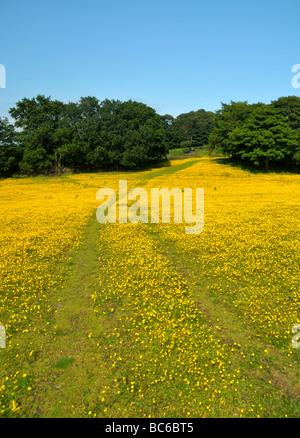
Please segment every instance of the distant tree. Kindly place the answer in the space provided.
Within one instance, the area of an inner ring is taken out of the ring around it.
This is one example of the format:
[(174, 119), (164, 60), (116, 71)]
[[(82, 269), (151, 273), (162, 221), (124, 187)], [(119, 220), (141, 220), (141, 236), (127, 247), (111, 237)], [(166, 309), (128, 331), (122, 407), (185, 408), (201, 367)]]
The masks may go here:
[(110, 168), (138, 168), (151, 160), (160, 158), (167, 154), (167, 145), (165, 141), (165, 132), (161, 124), (159, 115), (151, 108), (144, 104), (131, 101), (124, 102), (106, 99), (100, 103), (96, 98), (90, 97), (88, 98), (81, 98), (77, 105), (67, 104), (65, 110), (65, 115), (59, 124), (55, 137), (57, 152), (62, 162), (72, 168), (92, 170)]
[(214, 126), (214, 113), (210, 112), (201, 109), (194, 112), (185, 113), (178, 115), (174, 123), (175, 126), (179, 127), (186, 137), (182, 141), (187, 142), (190, 149), (194, 146), (202, 146), (208, 143), (209, 136)]
[(232, 156), (251, 162), (258, 166), (264, 166), (267, 171), (271, 162), (282, 162), (294, 154), (298, 144), (297, 136), (294, 130), (290, 126), (286, 117), (281, 114), (277, 109), (270, 105), (261, 105), (255, 108), (244, 122), (231, 131), (228, 135), (227, 143), (231, 152)]
[(162, 127), (159, 115), (150, 107), (142, 103), (129, 100), (129, 101), (120, 103), (117, 111), (112, 119), (113, 123), (111, 127), (110, 142), (110, 152), (113, 152), (113, 157), (120, 155), (120, 159), (119, 164), (125, 168), (137, 168), (142, 166), (152, 160), (156, 160), (167, 155), (168, 150), (165, 138), (165, 133)]
[(12, 117), (16, 120), (15, 123), (16, 126), (25, 130), (29, 130), (38, 129), (42, 126), (52, 126), (52, 124), (56, 125), (61, 118), (64, 106), (64, 104), (57, 100), (52, 101), (50, 97), (46, 97), (43, 95), (37, 95), (37, 97), (32, 99), (24, 98), (17, 103), (15, 107), (10, 109), (9, 111)]
[(24, 155), (20, 166), (23, 171), (28, 173), (48, 170), (54, 165), (56, 144), (55, 141), (55, 132), (62, 117), (64, 106), (62, 102), (56, 100), (52, 101), (50, 97), (46, 97), (43, 95), (39, 95), (35, 98), (31, 99), (24, 98), (17, 103), (15, 107), (9, 110), (10, 114), (15, 120), (16, 127), (21, 128), (20, 136), (24, 147)]
[(124, 102), (106, 99), (101, 102), (94, 96), (81, 97), (77, 103), (71, 102), (67, 104), (41, 95), (31, 99), (24, 98), (9, 111), (11, 115), (15, 120), (15, 126), (21, 129), (20, 136), (24, 149), (23, 158), (20, 164), (21, 170), (27, 173), (53, 171), (59, 174), (64, 166), (79, 170), (91, 170), (110, 168), (138, 168), (150, 161), (159, 159), (166, 156), (170, 148), (178, 147), (186, 141), (189, 147), (204, 145), (207, 141), (214, 124), (214, 113), (201, 110), (179, 115), (176, 119), (170, 115), (160, 116), (151, 108), (143, 103), (131, 101)]
[(13, 172), (19, 170), (18, 163), (22, 157), (22, 150), (21, 146), (18, 141), (18, 137), (13, 125), (9, 121), (7, 118), (0, 118), (0, 175), (1, 177), (10, 175)]
[(300, 97), (296, 96), (289, 96), (287, 97), (281, 97), (273, 102), (272, 100), (272, 105), (280, 111), (280, 113), (288, 119), (290, 127), (294, 130), (297, 136), (298, 140), (298, 144), (292, 157), (290, 157), (289, 161), (293, 162), (298, 166), (300, 163)]
[(232, 149), (232, 145), (229, 139), (229, 134), (236, 128), (242, 125), (247, 118), (250, 114), (253, 109), (253, 106), (248, 104), (247, 101), (241, 102), (237, 102), (231, 101), (230, 104), (221, 103), (222, 106), (221, 109), (216, 112), (215, 121), (214, 127), (210, 134), (209, 139), (209, 146), (211, 151), (219, 149), (223, 154), (228, 155), (234, 155), (234, 151)]
[(201, 110), (196, 111), (196, 115), (198, 122), (198, 128), (196, 131), (194, 138), (195, 144), (196, 146), (200, 146), (207, 145), (208, 143), (209, 136), (212, 131), (214, 127), (215, 121), (215, 113), (214, 113), (210, 111), (206, 111), (203, 109), (199, 109)]
[(279, 110), (282, 115), (287, 117), (291, 128), (295, 130), (300, 136), (300, 97), (296, 96), (289, 96), (287, 97), (281, 97), (276, 100), (271, 102), (272, 105)]
[(181, 129), (185, 136), (185, 142), (188, 142), (188, 146), (191, 150), (193, 142), (193, 137), (198, 127), (197, 119), (193, 110), (192, 112), (188, 113), (183, 113), (177, 116), (175, 123), (175, 125)]
[(100, 102), (96, 97), (92, 96), (87, 96), (89, 97), (81, 97), (77, 105), (78, 111), (80, 115), (81, 118), (91, 118), (95, 116), (99, 116), (100, 108)]
[(100, 105), (99, 100), (91, 96), (86, 97), (81, 97), (77, 103), (72, 102), (65, 105), (62, 117), (58, 124), (55, 134), (54, 139), (56, 147), (56, 166), (58, 170), (64, 165), (79, 170), (95, 170), (96, 164), (94, 154), (95, 149), (99, 146), (101, 129)]
[(172, 116), (168, 114), (164, 115), (161, 115), (160, 118), (163, 129), (165, 133), (165, 139), (167, 146), (168, 150), (173, 149), (179, 148), (182, 142), (186, 139), (186, 135), (178, 125), (176, 125), (176, 119)]

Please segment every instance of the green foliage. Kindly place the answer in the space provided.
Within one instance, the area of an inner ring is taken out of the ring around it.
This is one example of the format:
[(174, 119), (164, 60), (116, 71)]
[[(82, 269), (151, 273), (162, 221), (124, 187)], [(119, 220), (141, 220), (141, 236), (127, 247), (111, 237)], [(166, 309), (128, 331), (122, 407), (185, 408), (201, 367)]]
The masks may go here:
[(229, 135), (229, 142), (231, 146), (232, 155), (251, 162), (258, 166), (264, 165), (268, 171), (270, 162), (282, 162), (294, 154), (298, 144), (296, 133), (292, 129), (284, 116), (280, 114), (276, 108), (266, 105), (261, 105), (256, 108), (245, 121), (242, 126), (236, 127)]
[(201, 109), (196, 112), (192, 111), (188, 113), (184, 113), (179, 115), (175, 118), (167, 114), (163, 116), (160, 116), (162, 125), (164, 129), (166, 137), (166, 141), (169, 150), (187, 146), (190, 150), (193, 147), (200, 147), (206, 145), (210, 134), (214, 126), (214, 122), (215, 114), (211, 112)]
[(281, 97), (273, 102), (272, 100), (272, 105), (276, 108), (280, 110), (280, 112), (283, 116), (287, 117), (291, 128), (300, 133), (300, 97), (294, 96), (290, 96), (286, 97)]
[(216, 112), (215, 122), (215, 126), (210, 135), (209, 140), (210, 150), (212, 151), (220, 148), (224, 154), (232, 154), (231, 143), (229, 139), (229, 135), (233, 129), (242, 125), (245, 120), (251, 112), (251, 106), (246, 103), (248, 102), (234, 102), (232, 100), (230, 104), (222, 103), (222, 109)]
[(0, 176), (2, 177), (11, 174), (18, 169), (18, 160), (21, 159), (22, 154), (22, 150), (18, 143), (18, 134), (14, 130), (14, 125), (10, 124), (7, 118), (0, 119)]
[(295, 132), (297, 136), (298, 141), (298, 145), (293, 155), (292, 159), (298, 166), (300, 162), (300, 97), (294, 96), (289, 96), (287, 97), (281, 97), (275, 101), (272, 101), (272, 105), (279, 110), (281, 114), (287, 118), (290, 126)]
[(264, 167), (268, 171), (270, 163), (277, 163), (283, 166), (289, 166), (293, 163), (296, 164), (300, 159), (300, 155), (299, 132), (297, 127), (299, 110), (298, 101), (290, 98), (281, 98), (274, 104), (267, 105), (262, 103), (250, 105), (246, 102), (232, 102), (229, 104), (222, 104), (222, 108), (216, 113), (215, 127), (212, 132), (209, 139), (210, 151), (220, 148), (223, 154), (231, 156), (234, 159), (242, 160), (260, 167)]
[(23, 158), (19, 168), (25, 173), (42, 172), (51, 168), (54, 163), (55, 144), (54, 140), (54, 136), (63, 112), (64, 104), (58, 100), (53, 101), (49, 98), (39, 94), (36, 98), (30, 99), (24, 98), (16, 104), (16, 106), (9, 111), (11, 115), (15, 120), (15, 127), (21, 128), (20, 139), (24, 149)]
[(142, 103), (130, 101), (124, 102), (107, 99), (100, 103), (94, 96), (83, 97), (76, 103), (71, 102), (67, 104), (57, 101), (52, 101), (50, 97), (39, 95), (35, 98), (29, 99), (25, 98), (9, 111), (15, 121), (16, 127), (21, 128), (20, 137), (24, 150), (20, 168), (23, 173), (38, 173), (50, 171), (60, 173), (63, 167), (89, 171), (120, 168), (129, 169), (140, 168), (150, 161), (166, 156), (168, 151), (165, 139), (165, 132), (159, 116), (153, 109)]
[[(159, 116), (153, 109), (142, 103), (130, 101), (119, 103), (115, 117), (111, 117), (108, 121), (108, 136), (106, 144), (109, 151), (111, 159), (118, 160), (122, 167), (129, 168), (138, 168), (152, 159), (157, 159), (167, 155), (168, 150), (165, 140), (165, 134)], [(105, 103), (103, 103), (101, 110), (105, 107)]]
[(194, 146), (204, 146), (208, 141), (209, 136), (214, 126), (214, 120), (215, 116), (214, 113), (205, 111), (204, 109), (200, 109), (196, 112), (192, 111), (188, 113), (184, 113), (179, 115), (174, 122), (174, 125), (178, 127), (181, 131), (182, 135), (182, 141), (187, 142), (190, 149)]
[(278, 163), (283, 166), (298, 166), (300, 162), (300, 98), (295, 96), (281, 97), (269, 105), (258, 103), (250, 105), (246, 102), (238, 102), (222, 103), (221, 109), (215, 113), (202, 109), (181, 114), (175, 118), (168, 114), (160, 116), (154, 110), (145, 104), (130, 100), (126, 102), (105, 99), (102, 103), (94, 96), (83, 97), (77, 102), (64, 103), (41, 95), (31, 99), (24, 98), (9, 110), (15, 121), (15, 127), (5, 119), (0, 119), (0, 176), (9, 176), (20, 171), (24, 174), (32, 174), (54, 172), (59, 175), (65, 167), (80, 171), (93, 171), (109, 169), (138, 169), (153, 161), (167, 156), (169, 150), (208, 146), (210, 153), (216, 152), (268, 169), (270, 163)]
[(175, 118), (169, 114), (165, 114), (167, 115), (160, 116), (161, 124), (163, 129), (165, 133), (165, 138), (168, 149), (168, 150), (173, 149), (179, 147), (180, 144), (183, 139), (183, 134), (181, 130), (174, 124)]
[(74, 362), (74, 359), (72, 358), (62, 358), (58, 360), (55, 366), (56, 368), (63, 369), (67, 368), (70, 365)]

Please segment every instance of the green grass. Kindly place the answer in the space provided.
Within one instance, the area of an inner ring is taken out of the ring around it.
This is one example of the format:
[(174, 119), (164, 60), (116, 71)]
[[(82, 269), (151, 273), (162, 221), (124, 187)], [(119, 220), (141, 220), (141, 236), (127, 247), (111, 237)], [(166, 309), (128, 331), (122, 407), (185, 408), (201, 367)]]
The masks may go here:
[[(193, 150), (189, 152), (189, 148), (180, 148), (170, 149), (168, 155), (168, 159), (170, 160), (183, 159), (189, 159), (192, 157), (199, 157), (207, 155), (211, 155), (208, 145), (203, 145), (205, 146), (193, 148)], [(212, 155), (214, 156), (215, 154), (214, 152)]]
[(172, 166), (167, 166), (160, 169), (149, 172), (146, 173), (141, 176), (138, 181), (138, 184), (146, 184), (148, 181), (158, 177), (169, 175), (171, 175), (181, 170), (187, 169), (187, 168), (192, 166), (198, 162), (198, 160), (188, 160), (180, 164)]
[[(54, 268), (63, 273), (63, 280), (61, 284), (49, 291), (47, 303), (52, 310), (44, 320), (35, 320), (33, 314), (32, 323), (38, 330), (28, 332), (25, 346), (21, 335), (14, 334), (14, 343), (19, 346), (18, 355), (23, 356), (22, 367), (18, 364), (19, 377), (16, 383), (16, 389), (11, 388), (11, 392), (20, 409), (14, 415), (25, 417), (78, 417), (86, 415), (89, 405), (96, 403), (99, 397), (98, 389), (107, 383), (108, 377), (99, 370), (99, 363), (103, 362), (102, 352), (94, 344), (89, 336), (92, 331), (95, 337), (101, 337), (102, 331), (101, 320), (96, 316), (91, 298), (91, 294), (98, 284), (99, 249), (97, 244), (99, 236), (99, 224), (93, 216), (85, 231), (82, 245), (77, 249), (70, 252), (68, 257)], [(11, 364), (9, 372), (13, 373), (13, 351), (3, 351), (7, 356), (6, 360)], [(29, 377), (23, 378), (23, 374), (30, 376), (30, 390), (26, 389)]]
[(183, 156), (185, 151), (186, 152), (189, 151), (189, 148), (178, 148), (174, 149), (171, 149), (169, 152), (169, 157), (176, 157)]
[(62, 358), (58, 360), (55, 366), (56, 368), (63, 369), (67, 368), (70, 365), (74, 362), (74, 359), (72, 358)]

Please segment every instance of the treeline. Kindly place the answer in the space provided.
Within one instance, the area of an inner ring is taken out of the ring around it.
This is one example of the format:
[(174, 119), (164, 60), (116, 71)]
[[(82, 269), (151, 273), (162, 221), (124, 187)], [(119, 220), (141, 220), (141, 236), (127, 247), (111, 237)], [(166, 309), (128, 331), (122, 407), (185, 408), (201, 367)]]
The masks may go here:
[(64, 103), (41, 95), (31, 99), (25, 98), (18, 102), (9, 112), (15, 123), (10, 123), (7, 118), (0, 118), (0, 176), (5, 177), (17, 174), (60, 173), (65, 170), (84, 171), (139, 169), (152, 162), (166, 157), (170, 149), (184, 147), (190, 149), (209, 144), (209, 150), (261, 169), (278, 168), (286, 169), (299, 168), (300, 160), (300, 96), (281, 97), (269, 104), (240, 102), (223, 103), (220, 110), (212, 112), (201, 109), (178, 115), (175, 119), (170, 115), (160, 115), (152, 108), (143, 103), (133, 101), (105, 100), (101, 102), (95, 97), (83, 97), (77, 102)]
[(209, 140), (209, 146), (211, 151), (218, 151), (224, 155), (229, 156), (233, 159), (249, 164), (254, 165), (258, 168), (269, 170), (272, 165), (273, 168), (290, 169), (294, 168), (299, 169), (300, 157), (300, 97), (294, 96), (281, 97), (270, 104), (259, 103), (253, 104), (249, 104), (246, 102), (232, 102), (229, 104), (222, 104), (222, 108), (216, 112), (215, 122), (215, 126), (210, 135)]
[(83, 97), (77, 102), (64, 103), (41, 95), (31, 99), (24, 98), (8, 111), (14, 120), (14, 124), (10, 123), (7, 118), (0, 118), (0, 176), (4, 177), (16, 174), (60, 173), (66, 169), (85, 171), (133, 169), (141, 168), (150, 162), (167, 156), (169, 149), (181, 147), (194, 147), (206, 144), (214, 126), (214, 113), (203, 110), (182, 114), (175, 118), (170, 115), (159, 115), (150, 106), (134, 101), (105, 100), (101, 102), (95, 97)]

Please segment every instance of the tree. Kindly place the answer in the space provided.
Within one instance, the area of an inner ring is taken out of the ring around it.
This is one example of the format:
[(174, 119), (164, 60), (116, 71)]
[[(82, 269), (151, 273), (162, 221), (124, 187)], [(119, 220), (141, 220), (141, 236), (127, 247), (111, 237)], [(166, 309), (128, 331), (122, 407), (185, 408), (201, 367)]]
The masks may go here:
[(281, 114), (285, 116), (288, 120), (290, 126), (295, 132), (297, 136), (298, 140), (298, 144), (293, 155), (289, 161), (292, 161), (298, 165), (299, 165), (300, 161), (300, 97), (294, 96), (289, 96), (287, 97), (281, 97), (275, 101), (272, 101), (272, 105), (276, 108), (279, 109)]
[(264, 165), (266, 170), (269, 170), (269, 164), (272, 162), (282, 162), (288, 157), (293, 156), (297, 147), (298, 143), (297, 135), (290, 126), (288, 120), (275, 108), (270, 105), (261, 105), (255, 108), (244, 122), (244, 123), (238, 126), (229, 133), (227, 143), (232, 155), (246, 161), (251, 162), (260, 167)]
[(56, 126), (58, 122), (61, 118), (64, 107), (63, 103), (57, 100), (52, 101), (50, 97), (46, 97), (43, 95), (37, 95), (37, 97), (32, 99), (24, 98), (16, 104), (16, 107), (10, 109), (9, 112), (16, 121), (14, 126), (28, 130), (38, 129), (43, 125)]
[(188, 145), (191, 151), (192, 145), (198, 146), (202, 146), (208, 143), (208, 139), (211, 132), (214, 126), (214, 113), (205, 111), (204, 109), (197, 110), (199, 111), (180, 114), (175, 120), (174, 125), (180, 128), (180, 129), (184, 135)]
[[(165, 133), (162, 127), (160, 117), (152, 108), (142, 103), (130, 100), (126, 102), (120, 102), (114, 110), (111, 117), (106, 124), (106, 131), (108, 139), (108, 147), (110, 160), (118, 163), (124, 168), (139, 168), (150, 161), (155, 160), (167, 155), (168, 150), (165, 138)], [(111, 106), (107, 101), (102, 104), (101, 112), (106, 109), (107, 105)]]
[(65, 106), (64, 116), (59, 123), (55, 135), (55, 142), (57, 146), (57, 153), (64, 164), (79, 170), (91, 170), (115, 168), (134, 168), (141, 167), (150, 160), (160, 158), (168, 153), (165, 141), (165, 133), (161, 125), (160, 118), (153, 109), (144, 104), (131, 101), (124, 102), (106, 99), (100, 103), (95, 97), (83, 98), (76, 104), (71, 103)]
[(160, 118), (163, 129), (165, 133), (165, 139), (167, 146), (168, 150), (173, 149), (180, 147), (181, 143), (186, 139), (186, 135), (185, 134), (182, 130), (176, 123), (176, 119), (172, 116), (168, 114), (164, 115), (161, 115)]
[(10, 175), (13, 172), (19, 170), (18, 166), (18, 162), (22, 157), (22, 150), (20, 145), (17, 140), (17, 134), (15, 131), (14, 127), (7, 118), (0, 118), (0, 175), (1, 177)]
[(216, 112), (215, 120), (215, 124), (213, 129), (209, 137), (209, 146), (211, 151), (218, 149), (222, 150), (222, 153), (234, 156), (234, 152), (231, 147), (231, 142), (229, 139), (229, 134), (236, 128), (242, 125), (253, 109), (253, 106), (249, 105), (247, 101), (241, 102), (237, 102), (231, 101), (230, 104), (221, 103), (222, 108)]
[(9, 112), (14, 119), (16, 127), (21, 128), (20, 137), (24, 147), (24, 152), (23, 159), (20, 166), (23, 171), (28, 173), (45, 171), (50, 169), (55, 163), (56, 142), (55, 141), (55, 132), (62, 117), (64, 109), (64, 104), (56, 100), (52, 101), (50, 97), (46, 97), (43, 95), (39, 95), (35, 98), (31, 99), (24, 98), (17, 103), (15, 107), (10, 109)]
[(292, 129), (294, 129), (300, 136), (300, 97), (294, 96), (290, 96), (286, 97), (281, 97), (276, 100), (271, 102), (271, 103), (275, 108), (279, 109), (281, 114), (287, 118)]
[(63, 165), (79, 170), (95, 170), (100, 161), (95, 159), (94, 151), (99, 146), (101, 126), (100, 107), (99, 100), (95, 97), (89, 96), (87, 97), (81, 97), (77, 103), (71, 102), (64, 105), (62, 116), (58, 123), (54, 136), (55, 149), (55, 170), (59, 173)]
[(197, 125), (197, 129), (194, 135), (194, 139), (195, 145), (199, 146), (203, 146), (208, 144), (208, 142), (209, 136), (212, 131), (214, 127), (215, 119), (215, 115), (213, 112), (209, 111), (205, 111), (204, 109), (199, 109), (201, 110), (196, 111)]

